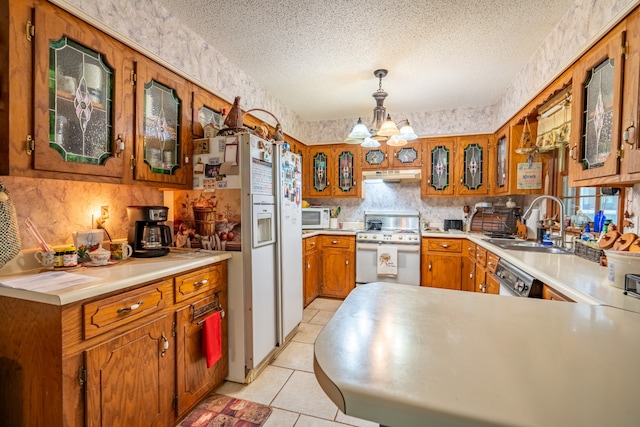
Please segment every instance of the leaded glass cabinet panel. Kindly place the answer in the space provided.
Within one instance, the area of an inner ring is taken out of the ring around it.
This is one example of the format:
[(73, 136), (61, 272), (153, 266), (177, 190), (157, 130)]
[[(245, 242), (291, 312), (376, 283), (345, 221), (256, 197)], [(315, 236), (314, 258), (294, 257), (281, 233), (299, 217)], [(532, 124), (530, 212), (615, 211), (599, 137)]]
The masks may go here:
[(475, 136), (471, 137), (460, 137), (457, 148), (456, 163), (459, 169), (456, 171), (458, 182), (456, 193), (459, 195), (485, 195), (489, 194), (489, 187), (487, 181), (487, 172), (488, 168), (487, 163), (488, 156), (489, 136)]
[(322, 192), (327, 190), (329, 184), (328, 177), (328, 161), (327, 154), (323, 152), (319, 152), (314, 155), (312, 159), (313, 165), (313, 189), (317, 192)]
[(503, 135), (504, 136), (499, 137), (496, 143), (496, 192), (502, 192), (508, 185), (508, 154), (507, 149), (508, 151), (507, 137)]
[[(615, 177), (619, 171), (619, 163), (621, 110), (622, 82), (625, 59), (622, 48), (625, 33), (621, 30), (617, 30), (598, 44), (582, 58), (576, 66), (573, 74), (572, 127), (570, 142), (569, 178), (571, 186), (578, 181), (596, 178)], [(601, 184), (607, 182), (601, 180), (594, 183)]]
[(455, 138), (435, 138), (426, 140), (424, 147), (425, 159), (424, 157), (425, 168), (422, 179), (422, 197), (431, 196), (451, 196), (455, 194), (454, 162)]
[(351, 191), (354, 186), (354, 154), (348, 151), (344, 151), (339, 154), (337, 159), (338, 163), (338, 187), (341, 192), (347, 192)]
[[(38, 35), (34, 39), (34, 129), (35, 149), (33, 153), (35, 169), (122, 178), (124, 174), (125, 157), (120, 150), (121, 146), (117, 139), (125, 144), (132, 142), (132, 130), (133, 104), (124, 104), (123, 88), (130, 79), (127, 73), (132, 67), (130, 52), (124, 46), (102, 34), (88, 25), (65, 13), (54, 13), (45, 8), (36, 8), (35, 12), (38, 25)], [(132, 85), (127, 88), (132, 93)]]
[(145, 146), (144, 155), (144, 162), (154, 173), (167, 174), (171, 175), (180, 166), (175, 162), (180, 158), (181, 150), (181, 136), (180, 132), (181, 122), (181, 101), (177, 96), (174, 90), (152, 79), (152, 80), (144, 84), (144, 142)]
[(162, 183), (180, 187), (190, 186), (189, 154), (186, 148), (191, 139), (191, 126), (184, 126), (192, 116), (191, 102), (182, 102), (191, 96), (190, 86), (187, 81), (150, 61), (141, 59), (137, 64), (136, 100), (138, 129), (135, 164), (135, 179)]

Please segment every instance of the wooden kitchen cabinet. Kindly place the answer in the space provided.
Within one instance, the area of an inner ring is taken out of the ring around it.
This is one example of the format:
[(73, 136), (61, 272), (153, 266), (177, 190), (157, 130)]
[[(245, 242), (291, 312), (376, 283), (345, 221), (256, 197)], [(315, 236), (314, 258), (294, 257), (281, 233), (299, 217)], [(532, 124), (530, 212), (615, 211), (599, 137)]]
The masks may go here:
[[(621, 111), (623, 91), (623, 73), (625, 66), (625, 53), (624, 49), (626, 33), (623, 23), (608, 34), (578, 61), (573, 71), (573, 82), (572, 119), (568, 165), (570, 186), (603, 184), (619, 182), (619, 164), (621, 124)], [(637, 94), (631, 97), (637, 98)]]
[(474, 292), (475, 290), (475, 264), (476, 244), (466, 239), (463, 243), (463, 250), (461, 260), (462, 263), (461, 268), (461, 290), (465, 291)]
[(135, 156), (132, 160), (135, 180), (152, 182), (162, 186), (185, 188), (191, 185), (191, 171), (190, 162), (191, 130), (189, 125), (191, 116), (191, 87), (188, 81), (142, 56), (138, 56), (135, 63), (136, 83), (136, 133)]
[(223, 308), (227, 300), (227, 279), (226, 260), (180, 276), (220, 270), (217, 282), (210, 281), (206, 292), (181, 293), (185, 298), (180, 302), (174, 302), (176, 276), (61, 306), (0, 296), (0, 338), (4, 344), (0, 348), (0, 413), (7, 425), (81, 426), (134, 425), (172, 426), (201, 399), (224, 380), (228, 370), (227, 339), (228, 329), (224, 318), (222, 324), (223, 356), (216, 366), (207, 369), (201, 352), (200, 327), (193, 315), (194, 308), (214, 297)]
[(421, 285), (425, 286), (458, 290), (462, 290), (462, 257), (463, 245), (466, 239), (428, 238), (422, 238), (422, 258)]
[(499, 294), (500, 287), (500, 283), (495, 277), (495, 273), (499, 257), (486, 249), (476, 245), (475, 268), (475, 292), (478, 292), (494, 294)]
[(303, 288), (304, 292), (303, 299), (303, 307), (305, 307), (315, 299), (319, 294), (320, 250), (320, 244), (319, 236), (313, 236), (304, 239), (303, 272)]
[(558, 301), (571, 302), (575, 302), (575, 301), (559, 292), (554, 289), (546, 284), (543, 284), (542, 293), (542, 299)]
[(388, 152), (390, 147), (384, 144), (379, 147), (373, 148), (361, 148), (362, 154), (362, 170), (384, 170), (389, 169), (390, 161)]
[(456, 143), (456, 138), (434, 138), (425, 140), (424, 160), (425, 168), (424, 166), (425, 175), (422, 179), (421, 194), (423, 198), (431, 196), (454, 196), (456, 191), (454, 171), (455, 167), (453, 163)]
[(421, 168), (423, 163), (422, 156), (422, 140), (420, 139), (409, 142), (405, 145), (401, 146), (388, 146), (388, 156), (391, 169), (417, 169)]
[(460, 137), (458, 140), (456, 158), (455, 162), (457, 169), (456, 173), (458, 181), (457, 195), (462, 196), (466, 196), (489, 195), (488, 175), (489, 145), (490, 136), (482, 135), (476, 136)]
[(325, 297), (346, 298), (351, 291), (355, 288), (355, 236), (329, 235), (321, 235), (322, 257), (322, 278), (321, 276), (319, 295)]
[(329, 197), (334, 198), (361, 198), (361, 171), (360, 146), (356, 145), (341, 144), (339, 145), (310, 147), (307, 158), (307, 169), (310, 174), (308, 193), (303, 195), (304, 197), (315, 198)]
[[(86, 351), (86, 423), (87, 427), (100, 426), (133, 425), (166, 426), (167, 420), (173, 418), (173, 377), (175, 358), (175, 351), (170, 341), (173, 319), (167, 314), (146, 325), (120, 335)], [(165, 351), (165, 342), (169, 347)]]
[(434, 196), (458, 196), (489, 195), (488, 169), (489, 153), (489, 143), (493, 135), (475, 135), (462, 137), (440, 138), (433, 138), (424, 140), (425, 148), (425, 165), (424, 170), (425, 176), (422, 180), (421, 194), (422, 198)]
[(621, 124), (620, 129), (622, 133), (620, 168), (620, 183), (630, 184), (640, 182), (640, 124), (638, 120), (640, 116), (640, 98), (636, 95), (640, 93), (640, 11), (636, 10), (628, 17), (626, 28), (626, 36), (628, 53), (624, 66), (624, 82)]

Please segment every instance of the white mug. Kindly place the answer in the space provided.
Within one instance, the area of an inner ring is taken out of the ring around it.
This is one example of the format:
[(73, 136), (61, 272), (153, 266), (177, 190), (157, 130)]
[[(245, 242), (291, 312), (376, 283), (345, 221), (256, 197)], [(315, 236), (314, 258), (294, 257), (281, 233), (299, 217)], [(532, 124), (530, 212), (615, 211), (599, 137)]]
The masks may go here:
[(132, 255), (133, 251), (132, 246), (129, 245), (127, 241), (113, 241), (109, 243), (109, 250), (111, 253), (111, 260), (126, 260)]
[(37, 261), (41, 264), (43, 268), (49, 269), (54, 267), (55, 259), (55, 251), (37, 251), (34, 255)]

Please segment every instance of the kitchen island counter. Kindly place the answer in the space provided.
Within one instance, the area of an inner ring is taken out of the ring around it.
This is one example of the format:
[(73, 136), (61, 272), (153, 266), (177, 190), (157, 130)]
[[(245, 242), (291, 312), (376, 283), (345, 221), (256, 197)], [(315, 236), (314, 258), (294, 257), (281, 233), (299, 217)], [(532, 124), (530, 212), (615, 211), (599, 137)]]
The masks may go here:
[(456, 426), (507, 425), (531, 426), (592, 425), (636, 426), (640, 415), (637, 397), (640, 393), (640, 383), (635, 368), (640, 350), (640, 314), (611, 307), (583, 304), (568, 304), (542, 300), (456, 292), (442, 289), (375, 283), (357, 287), (348, 297), (317, 338), (314, 353), (314, 371), (323, 389), (345, 414), (396, 427), (422, 425)]

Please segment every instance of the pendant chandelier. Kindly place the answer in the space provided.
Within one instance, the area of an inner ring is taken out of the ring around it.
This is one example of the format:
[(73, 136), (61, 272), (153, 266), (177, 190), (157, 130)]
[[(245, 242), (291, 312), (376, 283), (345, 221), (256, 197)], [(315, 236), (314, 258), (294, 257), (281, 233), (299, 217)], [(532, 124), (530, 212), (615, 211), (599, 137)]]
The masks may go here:
[(365, 147), (375, 147), (380, 146), (380, 142), (386, 141), (387, 145), (396, 146), (401, 146), (407, 144), (407, 141), (417, 139), (417, 136), (411, 126), (407, 119), (400, 121), (405, 124), (399, 129), (397, 124), (392, 120), (383, 105), (385, 99), (389, 94), (382, 89), (382, 78), (388, 74), (387, 69), (379, 69), (374, 71), (374, 76), (379, 79), (379, 89), (371, 95), (376, 101), (376, 105), (373, 110), (373, 120), (369, 126), (365, 125), (360, 117), (345, 141), (347, 143), (360, 144)]

